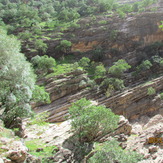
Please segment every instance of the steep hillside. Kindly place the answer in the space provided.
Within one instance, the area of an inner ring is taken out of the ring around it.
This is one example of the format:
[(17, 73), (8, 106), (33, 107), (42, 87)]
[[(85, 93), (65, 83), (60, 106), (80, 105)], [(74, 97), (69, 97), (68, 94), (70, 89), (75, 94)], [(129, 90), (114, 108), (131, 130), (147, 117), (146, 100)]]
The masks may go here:
[[(13, 130), (6, 129), (0, 120), (0, 162), (5, 163), (45, 163), (49, 162), (66, 163), (78, 162), (85, 163), (116, 162), (132, 163), (141, 162), (162, 162), (162, 131), (163, 127), (162, 123), (163, 109), (163, 0), (60, 0), (22, 0), (2, 0), (0, 3), (0, 32), (2, 36), (0, 39), (1, 46), (0, 51), (0, 81), (3, 89), (0, 92), (0, 117), (4, 122), (5, 126)], [(32, 119), (20, 119), (28, 116)], [(21, 48), (19, 43), (16, 38), (21, 42)], [(30, 112), (31, 106), (34, 112)], [(22, 54), (26, 55), (26, 59)], [(18, 135), (21, 139), (14, 135)], [(1, 60), (1, 53), (3, 56)], [(22, 53), (19, 52), (20, 48)]]
[[(82, 18), (78, 23), (80, 24), (80, 28), (75, 30), (69, 30), (65, 31), (63, 36), (66, 40), (70, 34), (75, 34), (75, 38), (69, 37), (72, 43), (71, 50), (70, 48), (68, 54), (63, 54), (66, 55), (75, 56), (74, 60), (78, 61), (81, 57), (85, 56), (90, 58), (95, 61), (101, 61), (108, 67), (112, 66), (114, 62), (120, 59), (124, 59), (133, 67), (121, 78), (123, 78), (126, 89), (119, 92), (115, 92), (111, 97), (106, 97), (106, 87), (102, 87), (100, 84), (106, 78), (104, 77), (100, 82), (96, 80), (96, 88), (89, 88), (90, 86), (89, 82), (90, 74), (84, 74), (87, 72), (78, 71), (65, 74), (65, 76), (60, 76), (42, 80), (46, 87), (46, 90), (50, 93), (52, 104), (40, 106), (35, 108), (36, 111), (50, 111), (50, 116), (49, 121), (52, 122), (60, 121), (64, 120), (64, 115), (67, 115), (68, 109), (72, 102), (83, 97), (95, 100), (101, 104), (104, 104), (116, 113), (125, 115), (128, 118), (132, 119), (144, 114), (151, 114), (161, 108), (161, 103), (159, 98), (148, 95), (148, 88), (153, 87), (156, 91), (155, 96), (162, 92), (162, 65), (160, 68), (158, 62), (153, 61), (156, 56), (163, 57), (163, 47), (162, 43), (163, 37), (163, 33), (161, 29), (159, 29), (159, 25), (163, 17), (160, 6), (156, 12), (144, 12), (140, 14), (128, 14), (124, 20), (116, 16), (111, 17), (107, 15), (96, 16), (96, 20), (94, 20), (90, 17)], [(48, 43), (49, 47), (47, 53), (56, 58), (58, 54), (53, 51), (57, 45), (57, 41), (49, 40)], [(146, 60), (152, 61), (152, 67), (138, 71), (136, 67)], [(105, 77), (112, 77), (109, 73)], [(161, 1), (156, 5), (161, 6)], [(89, 26), (85, 27), (86, 23), (89, 23)], [(103, 20), (103, 24), (98, 23)], [(85, 84), (81, 84), (83, 80)], [(149, 84), (144, 84), (149, 81)], [(133, 75), (135, 73), (138, 75)]]

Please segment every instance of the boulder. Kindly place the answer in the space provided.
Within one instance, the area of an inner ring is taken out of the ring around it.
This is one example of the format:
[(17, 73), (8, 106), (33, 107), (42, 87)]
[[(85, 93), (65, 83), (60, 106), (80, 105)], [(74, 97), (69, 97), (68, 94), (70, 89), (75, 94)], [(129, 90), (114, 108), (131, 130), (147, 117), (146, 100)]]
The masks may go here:
[(11, 160), (12, 161), (19, 162), (20, 163), (24, 163), (24, 162), (26, 158), (27, 153), (25, 151), (19, 150), (17, 151), (10, 151), (6, 153), (7, 158)]

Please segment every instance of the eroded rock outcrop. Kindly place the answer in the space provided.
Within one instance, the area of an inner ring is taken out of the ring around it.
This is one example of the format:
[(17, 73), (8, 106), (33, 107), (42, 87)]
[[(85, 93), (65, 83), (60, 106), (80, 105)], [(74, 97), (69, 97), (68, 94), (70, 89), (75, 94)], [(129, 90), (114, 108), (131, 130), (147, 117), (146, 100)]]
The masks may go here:
[(110, 97), (105, 97), (104, 90), (90, 89), (86, 89), (87, 84), (81, 87), (79, 85), (80, 81), (88, 79), (85, 75), (80, 72), (82, 74), (74, 75), (72, 72), (72, 76), (58, 79), (54, 78), (49, 79), (46, 86), (47, 90), (51, 95), (52, 103), (48, 105), (44, 105), (40, 106), (34, 108), (36, 112), (49, 111), (50, 115), (48, 119), (49, 122), (55, 122), (64, 121), (66, 116), (68, 115), (68, 109), (71, 105), (71, 103), (83, 97), (93, 100), (97, 101), (98, 104), (104, 104), (106, 107), (111, 108), (114, 113), (121, 115), (123, 115), (130, 120), (138, 118), (143, 115), (147, 114), (148, 115), (152, 115), (156, 114), (159, 109), (161, 108), (162, 104), (161, 100), (157, 94), (153, 95), (148, 95), (148, 88), (152, 87), (156, 90), (156, 94), (157, 93), (163, 90), (163, 78), (162, 76), (151, 81), (145, 84), (142, 84), (135, 87), (129, 89), (122, 92), (118, 92), (114, 95)]
[(35, 107), (34, 110), (37, 112), (47, 111), (50, 112), (50, 115), (48, 119), (49, 122), (58, 122), (66, 120), (65, 116), (67, 116), (68, 110), (68, 109), (71, 105), (71, 103), (83, 97), (91, 97), (95, 99), (99, 96), (98, 95), (100, 96), (100, 91), (98, 92), (94, 89), (87, 88), (91, 86), (89, 82), (90, 79), (88, 77), (83, 71), (79, 70), (78, 70), (71, 73), (69, 73), (55, 77), (50, 78), (45, 82), (46, 86), (46, 89), (50, 94), (51, 99), (52, 103), (48, 105), (43, 105)]
[(16, 140), (16, 137), (15, 137), (13, 132), (11, 130), (7, 129), (4, 128), (1, 122), (0, 125), (1, 123), (0, 128), (0, 156), (2, 159), (4, 163), (13, 163), (17, 162), (20, 163), (24, 163), (24, 161), (25, 161), (27, 157), (27, 153), (28, 149), (27, 148), (20, 139), (18, 140)]
[[(127, 143), (127, 148), (125, 149), (129, 149), (129, 148), (143, 154), (145, 160), (141, 161), (141, 163), (162, 163), (163, 161), (162, 155), (163, 151), (163, 118), (161, 114), (159, 114), (155, 116), (151, 118), (150, 118), (146, 116), (141, 117), (139, 120), (132, 125), (133, 127), (133, 131), (132, 131), (134, 135), (130, 135), (132, 136), (128, 138)], [(140, 125), (139, 128), (135, 127), (139, 125)], [(141, 130), (138, 129), (141, 127)], [(156, 141), (159, 140), (161, 141)]]
[(104, 104), (109, 108), (111, 108), (114, 113), (118, 114), (123, 115), (127, 118), (131, 120), (134, 119), (136, 119), (143, 115), (151, 115), (157, 113), (162, 106), (162, 103), (160, 98), (156, 95), (154, 96), (153, 94), (152, 96), (148, 95), (148, 88), (153, 87), (156, 91), (157, 92), (161, 92), (159, 91), (163, 90), (163, 78), (162, 76), (160, 77), (155, 79), (148, 83), (139, 85), (133, 88), (127, 90), (112, 97), (108, 98), (104, 97), (98, 100), (99, 105), (100, 104)]

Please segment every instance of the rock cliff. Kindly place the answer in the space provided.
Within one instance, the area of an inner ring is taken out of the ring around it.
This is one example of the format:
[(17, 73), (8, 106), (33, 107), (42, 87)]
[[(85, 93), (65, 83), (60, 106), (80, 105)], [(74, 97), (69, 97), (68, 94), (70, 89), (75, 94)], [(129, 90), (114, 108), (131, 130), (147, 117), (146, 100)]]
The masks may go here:
[[(159, 0), (156, 6), (157, 10), (155, 11), (145, 12), (140, 14), (132, 13), (128, 14), (126, 18), (121, 19), (115, 15), (100, 15), (93, 19), (90, 17), (83, 18), (79, 21), (80, 27), (79, 29), (68, 29), (63, 32), (63, 39), (71, 40), (72, 44), (70, 52), (78, 57), (78, 53), (83, 53), (83, 56), (95, 57), (94, 50), (102, 48), (103, 52), (99, 54), (103, 63), (108, 66), (112, 65), (113, 62), (123, 58), (131, 65), (135, 68), (143, 60), (148, 59), (153, 55), (155, 55), (155, 48), (154, 50), (150, 48), (151, 44), (157, 42), (163, 42), (163, 32), (159, 27), (161, 21), (163, 16), (162, 7), (163, 0)], [(84, 72), (80, 71), (45, 79), (46, 90), (50, 93), (52, 103), (48, 105), (38, 105), (33, 108), (37, 112), (47, 111), (50, 112), (49, 122), (56, 122), (65, 120), (65, 117), (68, 113), (68, 108), (72, 102), (83, 97), (90, 99), (95, 100), (100, 104), (104, 104), (108, 107), (112, 109), (115, 113), (123, 115), (131, 120), (139, 117), (144, 114), (148, 114), (150, 115), (157, 111), (162, 107), (162, 103), (158, 96), (148, 96), (147, 91), (148, 87), (153, 87), (157, 93), (161, 92), (163, 88), (162, 82), (163, 78), (162, 76), (151, 81), (150, 83), (142, 85), (138, 85), (139, 82), (142, 82), (148, 78), (148, 74), (155, 73), (162, 74), (162, 69), (157, 70), (157, 65), (154, 66), (152, 71), (145, 71), (144, 74), (139, 76), (139, 80), (132, 78), (131, 85), (132, 88), (127, 88), (122, 92), (117, 92), (114, 96), (107, 98), (104, 93), (104, 90), (90, 89), (90, 85), (88, 83), (88, 77)], [(59, 40), (53, 40), (55, 36), (54, 32), (51, 36), (52, 40), (45, 40), (49, 47), (47, 53), (50, 56), (57, 57), (58, 54), (55, 51), (56, 46), (59, 44)], [(159, 50), (159, 55), (163, 57), (163, 51), (161, 47)], [(126, 78), (126, 82), (130, 83), (130, 78)], [(102, 20), (106, 22), (102, 24), (99, 23)], [(133, 86), (134, 83), (138, 86)], [(73, 37), (69, 37), (73, 35)]]
[[(98, 104), (103, 104), (107, 106), (105, 107), (111, 108), (114, 113), (121, 115), (123, 115), (130, 120), (135, 119), (143, 115), (154, 115), (163, 105), (161, 100), (157, 94), (163, 90), (163, 78), (162, 76), (143, 84), (134, 87), (129, 89), (128, 88), (121, 92), (116, 92), (112, 97), (106, 97), (103, 90), (99, 90), (95, 89), (87, 88), (89, 85), (87, 84), (80, 86), (79, 81), (85, 80), (88, 78), (81, 70), (77, 73), (72, 73), (72, 76), (68, 76), (63, 78), (55, 79), (57, 78), (51, 78), (47, 81), (46, 90), (50, 93), (52, 104), (38, 106), (33, 109), (37, 112), (47, 111), (51, 113), (48, 120), (50, 122), (56, 122), (63, 121), (68, 114), (68, 108), (70, 107), (71, 103), (83, 97), (93, 100), (97, 100)], [(156, 91), (156, 95), (148, 95), (148, 88), (153, 87)]]

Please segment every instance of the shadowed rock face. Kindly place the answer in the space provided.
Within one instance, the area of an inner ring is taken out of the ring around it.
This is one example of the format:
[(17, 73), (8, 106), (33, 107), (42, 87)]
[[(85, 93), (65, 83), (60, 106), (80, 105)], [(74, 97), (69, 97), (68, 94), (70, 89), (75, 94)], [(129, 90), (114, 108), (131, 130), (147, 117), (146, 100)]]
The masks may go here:
[[(134, 16), (129, 16), (125, 19), (124, 20), (116, 18), (112, 20), (111, 18), (105, 18), (103, 17), (98, 20), (103, 19), (107, 21), (108, 23), (102, 26), (91, 27), (87, 29), (84, 29), (79, 32), (77, 36), (78, 36), (77, 43), (75, 40), (73, 43), (71, 51), (74, 53), (78, 51), (83, 52), (88, 52), (96, 47), (101, 47), (104, 51), (102, 55), (103, 55), (103, 60), (102, 60), (106, 65), (110, 65), (113, 62), (121, 58), (126, 58), (127, 61), (132, 64), (133, 62), (137, 65), (137, 61), (135, 57), (136, 55), (138, 59), (143, 54), (135, 52), (138, 49), (153, 43), (157, 41), (162, 41), (163, 39), (163, 31), (158, 27), (163, 17), (163, 13), (162, 12), (158, 12), (154, 13), (150, 12), (149, 13), (145, 13)], [(118, 53), (114, 53), (109, 49), (115, 49), (120, 52)], [(133, 55), (129, 57), (128, 56), (128, 55)]]
[[(89, 29), (84, 29), (78, 33), (78, 37), (77, 42), (75, 40), (72, 48), (72, 52), (79, 51), (89, 51), (92, 44), (92, 50), (94, 45), (100, 45), (105, 47), (106, 49), (111, 47), (106, 45), (112, 45), (112, 47), (116, 47), (120, 50), (132, 51), (132, 49), (127, 49), (130, 47), (126, 45), (134, 46), (131, 44), (137, 42), (144, 44), (148, 44), (157, 41), (162, 41), (163, 39), (163, 33), (158, 27), (163, 16), (163, 13), (159, 12), (154, 13), (150, 12), (148, 13), (144, 13), (134, 16), (128, 16), (127, 18), (123, 19), (115, 18), (111, 19), (111, 18), (100, 17), (99, 20), (102, 19), (106, 20), (108, 23), (102, 26), (104, 27), (98, 26), (93, 27), (93, 25), (88, 28)], [(117, 35), (115, 39), (113, 40), (109, 39), (109, 35), (111, 30), (115, 30), (117, 31)], [(106, 29), (103, 28), (105, 27)]]
[[(159, 6), (158, 11), (154, 12), (147, 12), (139, 14), (131, 14), (126, 17), (127, 18), (121, 19), (115, 16), (111, 17), (103, 16), (97, 16), (96, 20), (91, 25), (92, 20), (90, 17), (81, 19), (79, 23), (81, 27), (79, 29), (67, 31), (64, 32), (63, 39), (66, 39), (72, 42), (72, 46), (70, 50), (70, 53), (77, 55), (81, 52), (90, 53), (93, 57), (93, 50), (96, 48), (102, 48), (103, 52), (101, 55), (103, 59), (102, 60), (103, 64), (109, 65), (113, 62), (121, 58), (126, 58), (129, 63), (137, 63), (137, 60), (132, 58), (128, 58), (129, 53), (134, 56), (141, 57), (142, 54), (138, 53), (135, 54), (135, 51), (138, 49), (153, 43), (157, 41), (163, 41), (163, 31), (159, 30), (160, 21), (162, 21), (163, 15), (161, 4), (163, 4), (163, 1), (160, 1), (157, 6)], [(58, 55), (55, 51), (55, 47), (59, 44), (59, 41), (54, 41), (53, 39), (46, 41), (49, 47), (47, 53), (50, 56), (56, 57), (60, 57), (61, 55), (59, 52)], [(120, 52), (115, 54), (112, 50), (110, 49), (115, 49)], [(102, 20), (106, 21), (106, 24), (98, 24)], [(70, 37), (68, 36), (73, 33), (76, 37)], [(90, 24), (89, 26), (83, 26), (86, 24)]]

